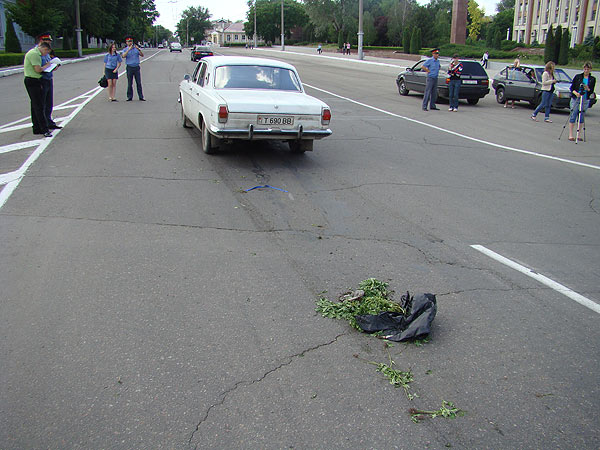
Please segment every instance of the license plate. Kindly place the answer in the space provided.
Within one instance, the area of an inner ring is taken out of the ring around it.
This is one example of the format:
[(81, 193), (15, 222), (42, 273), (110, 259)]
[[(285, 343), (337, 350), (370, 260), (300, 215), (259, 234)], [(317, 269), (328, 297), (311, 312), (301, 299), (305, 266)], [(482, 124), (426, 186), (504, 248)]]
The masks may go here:
[(258, 116), (257, 124), (262, 125), (293, 125), (294, 121), (294, 118), (290, 116)]
[(477, 84), (477, 80), (463, 80), (462, 83), (465, 84)]

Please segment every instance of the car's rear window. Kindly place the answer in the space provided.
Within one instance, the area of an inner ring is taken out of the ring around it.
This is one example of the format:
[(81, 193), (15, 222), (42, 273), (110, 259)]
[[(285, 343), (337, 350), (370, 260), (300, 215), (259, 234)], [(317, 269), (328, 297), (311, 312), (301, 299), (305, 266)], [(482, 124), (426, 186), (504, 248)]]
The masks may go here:
[(215, 74), (215, 88), (251, 89), (266, 89), (292, 91), (301, 91), (300, 82), (293, 71), (285, 68), (266, 66), (234, 65), (223, 66), (217, 67)]
[(201, 46), (197, 46), (195, 49), (195, 51), (209, 52), (211, 50), (207, 47)]
[(488, 76), (485, 70), (480, 63), (473, 61), (462, 61), (463, 67), (462, 75)]

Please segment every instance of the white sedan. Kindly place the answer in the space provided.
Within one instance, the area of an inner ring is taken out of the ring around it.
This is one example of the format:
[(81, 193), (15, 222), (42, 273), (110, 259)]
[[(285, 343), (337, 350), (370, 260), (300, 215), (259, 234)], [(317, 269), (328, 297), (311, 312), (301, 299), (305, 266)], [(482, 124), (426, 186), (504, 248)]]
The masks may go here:
[(197, 65), (193, 75), (186, 75), (180, 85), (180, 100), (182, 111), (182, 123), (184, 127), (196, 126), (202, 133), (202, 149), (207, 153), (214, 153), (222, 140), (244, 139), (249, 140), (272, 139), (288, 141), (291, 151), (300, 153), (312, 150), (314, 140), (329, 136), (333, 132), (328, 128), (331, 117), (331, 110), (327, 104), (305, 93), (295, 66), (279, 61), (260, 58), (225, 56), (204, 57)]

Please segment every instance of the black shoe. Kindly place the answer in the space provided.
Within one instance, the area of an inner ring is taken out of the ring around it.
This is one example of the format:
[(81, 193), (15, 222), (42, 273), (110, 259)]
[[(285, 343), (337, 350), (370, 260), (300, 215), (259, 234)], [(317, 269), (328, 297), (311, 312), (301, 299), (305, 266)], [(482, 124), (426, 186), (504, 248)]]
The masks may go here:
[(440, 110), (440, 109), (436, 107), (432, 107), (429, 109), (434, 110)]
[(56, 124), (52, 124), (51, 126), (50, 124), (48, 128), (51, 130), (54, 129), (62, 129), (63, 127)]
[(141, 101), (147, 101), (143, 98), (138, 99)]
[(130, 98), (129, 98), (125, 101), (129, 101), (128, 102), (133, 100)]
[(45, 137), (52, 137), (52, 133), (49, 131), (45, 133), (42, 135)]
[(423, 111), (428, 111), (428, 109), (426, 108), (422, 108)]

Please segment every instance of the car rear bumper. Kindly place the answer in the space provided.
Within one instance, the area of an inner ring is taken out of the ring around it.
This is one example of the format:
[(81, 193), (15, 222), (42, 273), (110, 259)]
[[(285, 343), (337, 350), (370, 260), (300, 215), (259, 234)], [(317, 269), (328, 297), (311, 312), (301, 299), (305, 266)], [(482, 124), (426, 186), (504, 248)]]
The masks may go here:
[[(465, 85), (461, 85), (459, 92), (459, 99), (483, 98), (490, 92), (490, 88), (485, 88)], [(438, 96), (445, 98), (449, 98), (449, 89), (447, 85), (438, 86)]]
[(229, 139), (243, 139), (247, 140), (260, 139), (275, 139), (288, 140), (311, 139), (321, 139), (330, 136), (333, 132), (329, 129), (314, 129), (306, 130), (301, 126), (296, 129), (256, 128), (252, 124), (245, 128), (217, 128), (211, 127), (211, 133), (220, 138)]

